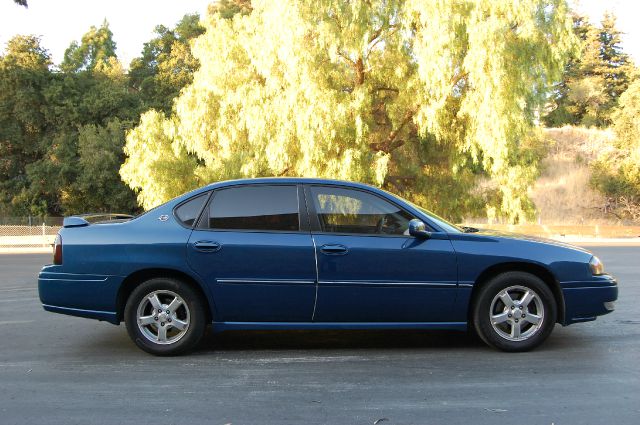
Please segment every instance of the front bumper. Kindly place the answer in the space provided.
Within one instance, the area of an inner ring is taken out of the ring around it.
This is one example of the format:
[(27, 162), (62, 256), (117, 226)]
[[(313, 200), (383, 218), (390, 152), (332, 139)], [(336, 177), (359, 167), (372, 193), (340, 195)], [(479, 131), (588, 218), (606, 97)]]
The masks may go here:
[(574, 323), (595, 320), (598, 316), (610, 313), (615, 309), (615, 302), (618, 297), (618, 288), (616, 280), (612, 276), (606, 275), (601, 276), (594, 276), (594, 280), (578, 282), (567, 282), (562, 284), (562, 288), (565, 306), (564, 323), (566, 325)]

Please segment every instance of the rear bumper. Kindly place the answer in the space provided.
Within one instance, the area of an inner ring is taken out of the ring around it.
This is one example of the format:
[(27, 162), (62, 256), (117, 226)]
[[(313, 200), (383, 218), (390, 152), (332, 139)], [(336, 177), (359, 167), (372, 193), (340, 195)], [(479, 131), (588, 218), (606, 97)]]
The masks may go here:
[(73, 308), (56, 306), (45, 304), (43, 304), (44, 310), (51, 312), (87, 318), (96, 319), (102, 321), (106, 321), (110, 323), (119, 324), (116, 312), (101, 311), (78, 309)]
[(599, 316), (610, 313), (614, 310), (616, 301), (618, 297), (618, 288), (616, 280), (612, 276), (605, 275), (591, 281), (579, 282), (568, 282), (562, 285), (562, 289), (565, 303), (565, 316), (563, 325), (594, 320)]
[(60, 266), (46, 266), (41, 272), (38, 279), (39, 296), (45, 310), (53, 312), (108, 321), (117, 324), (116, 303), (118, 289), (123, 279), (119, 276), (86, 274), (79, 274), (65, 273), (50, 270)]

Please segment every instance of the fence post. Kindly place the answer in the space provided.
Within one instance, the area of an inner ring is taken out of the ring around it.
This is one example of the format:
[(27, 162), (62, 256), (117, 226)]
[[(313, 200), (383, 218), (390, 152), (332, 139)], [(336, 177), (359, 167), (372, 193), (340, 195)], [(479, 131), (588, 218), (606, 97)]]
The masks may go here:
[(43, 221), (42, 226), (42, 231), (43, 243), (43, 247), (45, 247), (47, 246), (46, 242), (46, 233), (45, 224)]

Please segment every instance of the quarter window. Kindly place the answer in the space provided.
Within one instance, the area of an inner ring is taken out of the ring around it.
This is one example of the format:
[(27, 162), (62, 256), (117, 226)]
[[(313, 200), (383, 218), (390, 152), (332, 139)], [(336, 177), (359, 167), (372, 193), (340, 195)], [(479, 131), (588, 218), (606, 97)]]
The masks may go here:
[(299, 231), (299, 220), (297, 187), (290, 185), (280, 185), (274, 186), (256, 185), (252, 186), (237, 187), (216, 191), (210, 204), (208, 225), (209, 229), (271, 231)]
[(413, 217), (407, 212), (379, 197), (362, 191), (331, 187), (313, 186), (310, 189), (322, 232), (339, 233), (408, 235), (408, 223)]
[(176, 208), (175, 213), (176, 217), (185, 225), (189, 227), (193, 226), (195, 221), (199, 217), (200, 213), (209, 194), (210, 193), (204, 193), (206, 194), (199, 195), (187, 201)]

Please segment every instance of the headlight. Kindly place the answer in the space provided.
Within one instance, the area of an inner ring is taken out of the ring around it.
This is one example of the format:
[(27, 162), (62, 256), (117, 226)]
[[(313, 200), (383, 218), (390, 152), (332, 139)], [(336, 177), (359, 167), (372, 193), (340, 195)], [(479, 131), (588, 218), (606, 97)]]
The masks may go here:
[(590, 259), (589, 265), (593, 275), (600, 275), (604, 274), (604, 266), (602, 262), (600, 261), (598, 257), (594, 256)]

